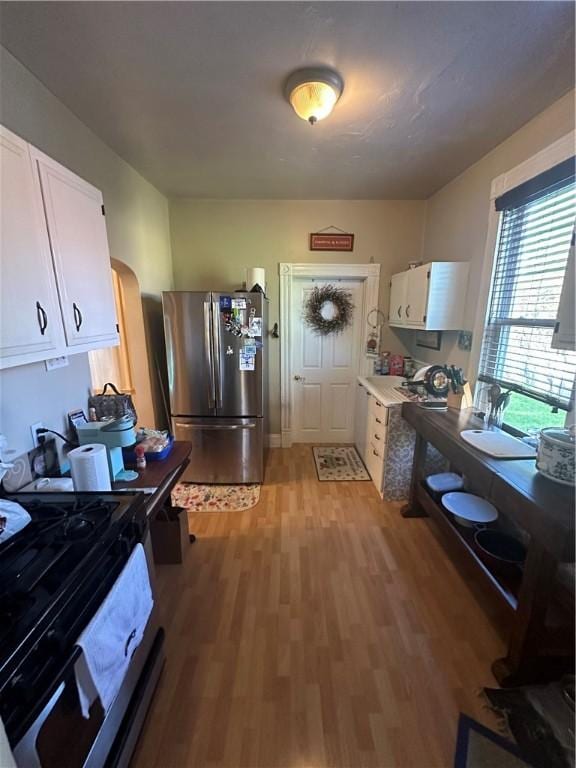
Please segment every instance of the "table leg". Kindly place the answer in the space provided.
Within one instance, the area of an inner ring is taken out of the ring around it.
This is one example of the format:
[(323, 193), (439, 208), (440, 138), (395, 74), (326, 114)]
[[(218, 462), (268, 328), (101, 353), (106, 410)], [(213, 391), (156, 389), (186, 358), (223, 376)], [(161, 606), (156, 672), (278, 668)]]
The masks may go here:
[(534, 682), (546, 677), (546, 669), (550, 667), (550, 660), (537, 655), (545, 641), (546, 630), (545, 621), (550, 598), (553, 592), (558, 561), (537, 542), (532, 541), (528, 550), (520, 592), (509, 639), (507, 656), (494, 662), (492, 666), (493, 673), (501, 686), (506, 687)]
[(408, 503), (401, 508), (401, 515), (406, 518), (419, 517), (426, 517), (427, 514), (417, 500), (416, 490), (421, 480), (424, 470), (426, 458), (427, 444), (426, 440), (417, 432), (415, 441), (411, 481), (410, 486)]

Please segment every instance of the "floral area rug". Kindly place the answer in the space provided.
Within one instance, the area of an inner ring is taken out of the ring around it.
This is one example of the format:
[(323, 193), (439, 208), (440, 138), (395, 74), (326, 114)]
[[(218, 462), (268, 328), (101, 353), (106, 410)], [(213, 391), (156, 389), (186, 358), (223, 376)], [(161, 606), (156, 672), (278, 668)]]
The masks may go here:
[(208, 485), (188, 483), (178, 483), (172, 493), (172, 501), (177, 506), (183, 507), (192, 512), (223, 511), (242, 511), (252, 508), (258, 503), (260, 496), (260, 485), (256, 484), (240, 485)]
[(368, 481), (370, 477), (362, 462), (355, 448), (351, 446), (337, 447), (318, 447), (314, 446), (313, 451), (319, 481)]

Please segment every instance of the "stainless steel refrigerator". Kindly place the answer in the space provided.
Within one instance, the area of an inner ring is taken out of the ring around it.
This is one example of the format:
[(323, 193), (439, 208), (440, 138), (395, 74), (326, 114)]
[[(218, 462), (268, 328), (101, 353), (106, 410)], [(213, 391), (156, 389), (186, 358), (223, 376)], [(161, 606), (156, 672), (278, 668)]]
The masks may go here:
[(261, 293), (239, 293), (192, 292), (163, 292), (163, 306), (172, 428), (175, 439), (191, 441), (192, 445), (191, 461), (182, 479), (189, 482), (208, 483), (259, 483), (263, 481), (264, 465), (264, 437), (265, 433), (267, 301)]

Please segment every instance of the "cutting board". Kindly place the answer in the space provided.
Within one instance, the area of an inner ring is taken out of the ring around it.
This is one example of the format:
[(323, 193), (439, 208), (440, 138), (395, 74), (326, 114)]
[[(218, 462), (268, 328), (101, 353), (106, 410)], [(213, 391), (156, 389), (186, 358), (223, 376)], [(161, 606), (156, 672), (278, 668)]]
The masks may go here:
[(465, 430), (460, 433), (463, 440), (479, 450), (492, 456), (498, 458), (535, 458), (536, 454), (535, 449), (515, 437), (504, 432), (498, 432), (486, 430)]

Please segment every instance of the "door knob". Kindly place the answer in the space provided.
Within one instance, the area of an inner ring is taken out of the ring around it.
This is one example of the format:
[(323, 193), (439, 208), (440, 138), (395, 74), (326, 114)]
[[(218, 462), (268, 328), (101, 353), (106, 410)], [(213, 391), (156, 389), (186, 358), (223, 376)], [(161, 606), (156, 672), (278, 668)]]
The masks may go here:
[(294, 374), (294, 380), (297, 381), (304, 381), (305, 379), (305, 377), (301, 376), (296, 374), (295, 376)]

